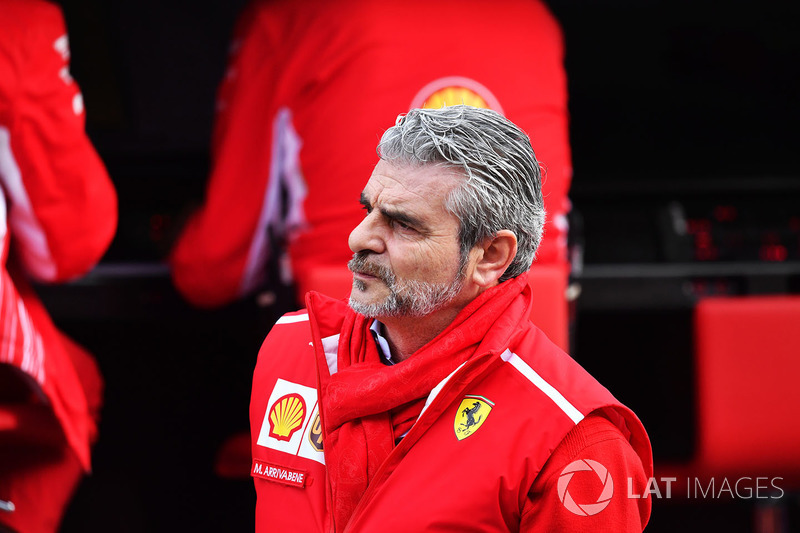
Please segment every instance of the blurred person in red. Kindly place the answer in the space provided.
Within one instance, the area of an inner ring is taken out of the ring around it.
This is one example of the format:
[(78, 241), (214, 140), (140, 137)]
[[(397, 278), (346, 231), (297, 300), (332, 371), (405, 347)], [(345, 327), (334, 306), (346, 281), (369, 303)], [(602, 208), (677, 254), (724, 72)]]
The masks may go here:
[(84, 131), (85, 117), (82, 96), (69, 71), (69, 44), (61, 11), (57, 6), (40, 0), (0, 0), (0, 123), (0, 265), (0, 331), (0, 527), (26, 533), (56, 531), (72, 493), (85, 472), (90, 470), (90, 447), (96, 439), (103, 383), (93, 357), (58, 331), (27, 281), (62, 282), (77, 278), (92, 268), (105, 252), (115, 232), (117, 217), (116, 193), (104, 167)]
[[(566, 84), (561, 28), (547, 8), (539, 0), (457, 1), (390, 0), (379, 2), (363, 0), (255, 1), (242, 13), (235, 31), (228, 70), (218, 92), (217, 114), (212, 143), (212, 167), (204, 204), (189, 220), (169, 259), (175, 285), (189, 301), (204, 308), (224, 305), (266, 287), (295, 285), (298, 303), (309, 287), (312, 270), (321, 267), (340, 268), (351, 257), (345, 239), (362, 215), (352, 199), (359, 197), (363, 177), (372, 171), (375, 143), (398, 112), (416, 107), (436, 108), (460, 103), (497, 110), (529, 132), (545, 171), (543, 190), (549, 217), (537, 263), (566, 265), (567, 195), (571, 177)], [(297, 302), (283, 303), (283, 308), (297, 308)]]

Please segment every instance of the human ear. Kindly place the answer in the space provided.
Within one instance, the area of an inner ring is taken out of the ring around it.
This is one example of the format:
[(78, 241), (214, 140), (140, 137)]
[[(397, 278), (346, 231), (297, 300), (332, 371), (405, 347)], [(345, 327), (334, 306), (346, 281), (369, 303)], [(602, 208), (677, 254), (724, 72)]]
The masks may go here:
[(516, 256), (517, 250), (517, 240), (515, 234), (509, 230), (501, 230), (494, 236), (476, 245), (477, 258), (472, 274), (473, 282), (483, 288), (488, 288), (499, 283), (500, 278)]

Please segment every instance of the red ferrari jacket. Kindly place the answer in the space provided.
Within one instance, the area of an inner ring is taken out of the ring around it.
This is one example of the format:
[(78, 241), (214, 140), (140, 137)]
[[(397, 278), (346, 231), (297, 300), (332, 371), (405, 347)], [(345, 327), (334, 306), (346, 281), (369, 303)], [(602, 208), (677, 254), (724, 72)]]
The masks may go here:
[[(44, 310), (24, 281), (25, 276), (45, 282), (69, 281), (85, 273), (95, 265), (107, 248), (115, 232), (117, 217), (116, 194), (104, 166), (84, 131), (85, 115), (80, 90), (68, 72), (69, 44), (60, 9), (45, 1), (3, 0), (0, 27), (0, 210), (0, 236), (2, 240), (0, 284), (0, 322), (3, 328), (0, 362), (13, 365), (31, 377), (44, 391), (63, 426), (69, 442), (85, 466), (89, 466), (88, 442), (91, 431), (85, 400), (74, 369), (63, 360), (66, 351)], [(10, 252), (15, 269), (7, 270)]]
[[(91, 357), (57, 330), (26, 280), (30, 278), (46, 283), (72, 280), (90, 270), (105, 252), (115, 232), (117, 217), (116, 195), (105, 169), (84, 131), (85, 117), (81, 92), (69, 73), (69, 44), (61, 12), (55, 5), (37, 0), (0, 0), (0, 199), (0, 379), (0, 439), (5, 447), (13, 443), (19, 453), (7, 451), (0, 462), (0, 500), (14, 502), (16, 512), (0, 512), (0, 522), (22, 531), (55, 531), (62, 509), (82, 472), (90, 469), (90, 445), (96, 437), (97, 412), (101, 402), (102, 381)], [(48, 446), (58, 449), (58, 459), (37, 461)], [(23, 382), (27, 395), (18, 389)], [(47, 431), (54, 423), (55, 435)]]
[(219, 306), (251, 292), (264, 282), (271, 252), (286, 245), (287, 256), (281, 258), (283, 281), (295, 281), (302, 302), (312, 268), (344, 265), (351, 256), (346, 237), (361, 219), (358, 197), (376, 162), (375, 148), (384, 130), (409, 108), (463, 103), (497, 109), (527, 132), (544, 171), (543, 192), (548, 219), (537, 263), (566, 262), (566, 218), (571, 169), (568, 135), (567, 90), (561, 29), (547, 8), (538, 0), (442, 0), (434, 4), (421, 0), (315, 0), (305, 1), (254, 1), (241, 17), (235, 33), (228, 70), (218, 92), (217, 114), (212, 144), (212, 168), (203, 205), (188, 222), (171, 255), (172, 276), (179, 291), (193, 303), (204, 306)]
[[(308, 310), (282, 317), (264, 342), (255, 371), (251, 404), (252, 473), (257, 491), (256, 531), (642, 531), (649, 517), (650, 500), (626, 498), (628, 483), (640, 489), (653, 472), (649, 438), (637, 418), (526, 319), (532, 300), (523, 275), (486, 292), (466, 307), (444, 332), (401, 364), (388, 367), (377, 361), (368, 321), (349, 310), (345, 303), (311, 293)], [(422, 412), (381, 451), (380, 424), (387, 420), (389, 428), (421, 391)], [(371, 446), (360, 456), (365, 439)], [(413, 389), (408, 398), (401, 392)]]

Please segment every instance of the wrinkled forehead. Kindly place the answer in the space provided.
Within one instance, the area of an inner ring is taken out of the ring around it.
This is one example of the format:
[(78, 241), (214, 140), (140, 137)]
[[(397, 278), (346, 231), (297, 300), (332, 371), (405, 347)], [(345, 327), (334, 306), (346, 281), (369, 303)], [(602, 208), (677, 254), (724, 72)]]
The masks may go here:
[(438, 164), (426, 164), (418, 165), (400, 164), (381, 160), (376, 165), (363, 191), (363, 196), (370, 201), (378, 200), (399, 203), (419, 202), (430, 205), (442, 205), (447, 195), (465, 180), (463, 172), (453, 166)]

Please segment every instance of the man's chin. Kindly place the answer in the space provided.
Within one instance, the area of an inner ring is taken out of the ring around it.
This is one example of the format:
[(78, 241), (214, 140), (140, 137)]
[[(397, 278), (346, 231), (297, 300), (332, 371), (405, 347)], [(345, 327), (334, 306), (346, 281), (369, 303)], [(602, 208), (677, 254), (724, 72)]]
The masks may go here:
[(348, 303), (351, 309), (355, 312), (363, 315), (369, 318), (377, 318), (380, 314), (380, 310), (381, 306), (378, 304), (371, 304), (355, 299), (351, 296)]
[(354, 287), (349, 299), (349, 305), (353, 311), (371, 318), (387, 315), (391, 294), (377, 294), (375, 288), (368, 288), (362, 292), (354, 283)]

